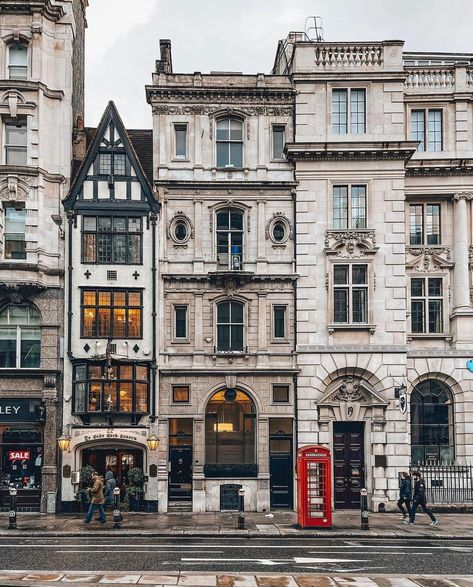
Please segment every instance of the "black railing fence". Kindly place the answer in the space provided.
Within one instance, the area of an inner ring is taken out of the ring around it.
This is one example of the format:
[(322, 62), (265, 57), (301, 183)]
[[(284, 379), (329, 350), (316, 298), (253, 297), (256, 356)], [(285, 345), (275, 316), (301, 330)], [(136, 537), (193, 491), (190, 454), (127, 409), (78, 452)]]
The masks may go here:
[(420, 472), (426, 484), (426, 496), (428, 503), (437, 504), (460, 504), (473, 503), (473, 464), (441, 464), (437, 465), (426, 463), (410, 464), (409, 471), (411, 475), (416, 471)]

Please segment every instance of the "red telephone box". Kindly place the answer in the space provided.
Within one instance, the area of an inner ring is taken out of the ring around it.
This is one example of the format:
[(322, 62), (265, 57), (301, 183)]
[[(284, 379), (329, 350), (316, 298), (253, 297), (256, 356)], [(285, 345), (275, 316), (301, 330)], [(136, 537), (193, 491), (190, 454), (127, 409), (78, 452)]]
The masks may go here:
[(298, 491), (298, 525), (303, 528), (310, 527), (332, 527), (332, 502), (331, 479), (331, 459), (329, 449), (321, 446), (308, 446), (298, 450), (297, 457)]

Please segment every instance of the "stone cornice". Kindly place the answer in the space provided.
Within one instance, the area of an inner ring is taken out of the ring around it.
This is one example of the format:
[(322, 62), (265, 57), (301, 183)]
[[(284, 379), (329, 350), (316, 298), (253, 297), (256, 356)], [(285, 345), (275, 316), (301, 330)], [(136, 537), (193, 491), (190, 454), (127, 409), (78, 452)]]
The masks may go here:
[(31, 14), (38, 13), (55, 22), (59, 21), (65, 14), (65, 12), (62, 6), (52, 4), (50, 0), (3, 0), (0, 4), (0, 13), (10, 13)]
[(214, 197), (217, 195), (224, 197), (231, 196), (234, 200), (242, 191), (246, 194), (253, 192), (256, 195), (264, 193), (265, 197), (275, 192), (289, 192), (292, 196), (292, 190), (297, 186), (297, 182), (273, 182), (269, 181), (263, 182), (210, 181), (200, 180), (195, 181), (179, 180), (164, 180), (155, 180), (154, 184), (158, 188), (162, 188), (165, 193), (170, 192), (177, 192), (183, 195), (194, 195), (196, 196), (209, 194)]
[(473, 159), (456, 159), (434, 160), (429, 161), (416, 159), (410, 161), (406, 169), (406, 176), (414, 177), (419, 176), (445, 176), (468, 175), (473, 175)]
[(286, 144), (285, 151), (289, 160), (332, 160), (336, 161), (343, 160), (378, 160), (387, 159), (408, 161), (415, 152), (418, 143), (413, 141), (405, 141), (397, 142), (393, 141), (381, 142), (369, 142), (353, 141), (351, 142), (322, 142), (292, 143)]
[(58, 100), (62, 100), (64, 97), (64, 91), (50, 88), (40, 81), (20, 80), (12, 80), (0, 79), (0, 91), (4, 90), (6, 91), (14, 89), (22, 92), (29, 91), (42, 91), (47, 98)]

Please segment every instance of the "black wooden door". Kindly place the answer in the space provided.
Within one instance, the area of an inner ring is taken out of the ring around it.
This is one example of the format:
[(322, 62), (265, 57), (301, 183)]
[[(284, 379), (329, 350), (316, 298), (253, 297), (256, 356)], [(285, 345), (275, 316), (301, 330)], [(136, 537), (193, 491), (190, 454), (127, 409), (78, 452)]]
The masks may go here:
[(364, 476), (364, 460), (363, 423), (359, 422), (351, 423), (335, 422), (333, 430), (334, 460), (334, 503), (335, 509), (359, 509), (360, 505), (360, 491), (364, 486), (365, 481)]
[(192, 446), (186, 446), (184, 447), (170, 447), (169, 457), (170, 461), (169, 482), (169, 501), (192, 501)]
[(270, 454), (270, 505), (271, 509), (275, 508), (286, 509), (292, 509), (293, 505), (293, 469), (292, 454)]

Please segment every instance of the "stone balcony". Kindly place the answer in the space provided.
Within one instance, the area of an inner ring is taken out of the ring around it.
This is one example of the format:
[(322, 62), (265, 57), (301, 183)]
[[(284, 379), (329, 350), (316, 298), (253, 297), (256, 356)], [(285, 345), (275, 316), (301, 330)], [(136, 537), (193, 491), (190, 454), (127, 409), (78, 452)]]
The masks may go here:
[(404, 85), (405, 92), (408, 94), (428, 93), (434, 93), (473, 92), (473, 68), (467, 67), (466, 64), (458, 64), (455, 66), (410, 66), (405, 68), (407, 76)]

